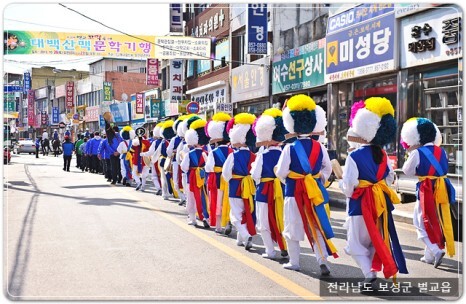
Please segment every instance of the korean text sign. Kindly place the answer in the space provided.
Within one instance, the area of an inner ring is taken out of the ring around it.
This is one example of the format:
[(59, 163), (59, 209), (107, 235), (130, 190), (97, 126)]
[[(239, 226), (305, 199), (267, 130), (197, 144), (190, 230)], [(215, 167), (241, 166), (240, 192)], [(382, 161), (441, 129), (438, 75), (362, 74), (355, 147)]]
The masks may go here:
[(23, 93), (26, 94), (27, 94), (28, 90), (32, 89), (31, 88), (31, 77), (29, 72), (25, 72), (23, 76)]
[(296, 49), (293, 53), (298, 55), (289, 57), (273, 63), (272, 78), (272, 94), (295, 91), (323, 85), (325, 82), (325, 66), (324, 68), (325, 60), (325, 38), (320, 40), (313, 42)]
[(268, 36), (267, 31), (267, 4), (248, 4), (248, 25), (247, 29), (248, 49), (248, 54), (267, 54), (267, 40)]
[(104, 96), (103, 97), (103, 101), (112, 101), (112, 83), (110, 82), (103, 82), (103, 92)]
[(145, 36), (137, 35), (140, 39), (124, 35), (104, 34), (67, 33), (61, 32), (37, 32), (15, 31), (9, 31), (5, 34), (13, 41), (4, 50), (4, 54), (27, 54), (50, 55), (66, 55), (120, 57), (144, 57), (142, 58), (154, 57), (154, 44), (155, 36)]
[(170, 32), (183, 32), (183, 25), (182, 27), (183, 20), (183, 16), (182, 7), (181, 3), (172, 3), (174, 4), (170, 4)]
[(395, 50), (394, 42), (395, 30), (395, 20), (393, 12), (386, 15), (374, 18), (370, 20), (363, 22), (327, 36), (326, 55), (326, 82), (332, 82), (339, 81), (366, 75), (376, 74), (395, 69), (395, 62), (394, 58)]
[(52, 124), (58, 124), (59, 122), (59, 108), (57, 107), (52, 107)]
[(28, 113), (28, 125), (33, 126), (35, 125), (35, 105), (34, 107), (35, 99), (35, 94), (34, 90), (30, 90), (29, 89), (27, 99), (28, 97), (28, 107), (27, 105)]
[(66, 83), (66, 98), (65, 96), (66, 108), (68, 108), (69, 109), (74, 107), (74, 82), (70, 82), (72, 81)]
[(149, 85), (153, 85), (158, 86), (159, 84), (159, 80), (158, 76), (159, 72), (159, 63), (158, 59), (153, 58), (149, 58), (147, 59), (146, 68), (146, 84)]
[(183, 64), (182, 60), (171, 60), (170, 63), (170, 103), (173, 103), (178, 104), (178, 101), (182, 100), (183, 90)]
[(143, 114), (144, 112), (144, 94), (142, 93), (137, 93), (136, 96), (136, 113), (139, 114)]

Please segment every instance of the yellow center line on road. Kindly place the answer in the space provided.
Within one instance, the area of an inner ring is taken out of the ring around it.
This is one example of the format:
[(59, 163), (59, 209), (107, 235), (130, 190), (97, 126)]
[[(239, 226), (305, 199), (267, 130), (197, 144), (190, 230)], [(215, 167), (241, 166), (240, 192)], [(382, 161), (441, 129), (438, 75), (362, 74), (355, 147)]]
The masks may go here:
[(239, 252), (214, 239), (195, 229), (191, 226), (173, 216), (166, 213), (162, 210), (156, 208), (132, 194), (122, 190), (117, 187), (113, 187), (118, 191), (133, 199), (142, 206), (153, 211), (164, 218), (188, 232), (220, 250), (263, 275), (294, 294), (306, 300), (324, 300), (321, 297), (311, 292), (307, 289), (261, 264)]

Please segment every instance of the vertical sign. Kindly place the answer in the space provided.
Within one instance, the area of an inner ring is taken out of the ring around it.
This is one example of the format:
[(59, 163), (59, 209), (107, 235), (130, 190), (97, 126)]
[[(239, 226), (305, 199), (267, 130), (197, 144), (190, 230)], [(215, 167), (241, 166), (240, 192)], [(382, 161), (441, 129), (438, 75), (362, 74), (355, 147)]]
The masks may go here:
[(137, 93), (136, 96), (136, 113), (139, 114), (144, 114), (144, 94), (142, 93)]
[(48, 115), (46, 111), (42, 111), (40, 117), (41, 115), (41, 125), (46, 125), (44, 126), (48, 125)]
[(153, 58), (149, 58), (147, 59), (146, 68), (146, 84), (148, 85), (152, 85), (159, 86), (159, 80), (158, 76), (159, 72), (159, 64), (158, 59)]
[(267, 4), (248, 4), (248, 24), (247, 28), (248, 50), (248, 54), (267, 54), (267, 25), (268, 21), (267, 12)]
[(23, 93), (26, 94), (29, 92), (27, 91), (31, 89), (31, 79), (30, 74), (29, 72), (25, 72), (23, 76)]
[(102, 115), (99, 115), (99, 127), (102, 129), (106, 128), (105, 127), (105, 121)]
[(59, 122), (59, 108), (57, 107), (52, 107), (52, 124), (58, 124)]
[(178, 103), (178, 101), (181, 101), (183, 93), (183, 71), (182, 60), (171, 60), (170, 63), (170, 103)]
[(66, 83), (66, 108), (68, 108), (69, 109), (74, 107), (74, 82), (70, 82), (72, 81)]
[(103, 92), (104, 96), (103, 97), (103, 101), (112, 101), (112, 84), (113, 83), (104, 81), (103, 84)]
[(176, 3), (178, 4), (170, 4), (170, 32), (183, 32), (182, 21), (183, 17), (182, 8), (180, 3)]
[(28, 93), (28, 116), (28, 125), (30, 126), (34, 126), (35, 124), (35, 109), (34, 105), (35, 99), (35, 91), (33, 90), (29, 90)]

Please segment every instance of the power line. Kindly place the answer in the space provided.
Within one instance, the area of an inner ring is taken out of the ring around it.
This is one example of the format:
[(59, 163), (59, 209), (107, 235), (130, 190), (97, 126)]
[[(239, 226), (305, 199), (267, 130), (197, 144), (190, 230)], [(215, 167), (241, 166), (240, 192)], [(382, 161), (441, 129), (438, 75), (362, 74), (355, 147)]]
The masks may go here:
[[(100, 21), (99, 21), (80, 12), (68, 7), (61, 3), (57, 3), (61, 6), (83, 17), (99, 24), (105, 27), (120, 33), (129, 37), (131, 37), (139, 40), (144, 41), (161, 48), (174, 51), (179, 51), (177, 50), (172, 48), (157, 44), (154, 42), (149, 41), (143, 38), (138, 37), (127, 33), (105, 24)], [(263, 64), (246, 63), (241, 61), (230, 60), (224, 62), (233, 63), (240, 63), (244, 65), (262, 66), (266, 66), (269, 67), (269, 65)], [(205, 56), (199, 56), (201, 57), (205, 58), (205, 60), (209, 60), (222, 61), (222, 59), (212, 59), (209, 57)], [(196, 55), (198, 56), (198, 54), (187, 51), (183, 51), (186, 53)]]

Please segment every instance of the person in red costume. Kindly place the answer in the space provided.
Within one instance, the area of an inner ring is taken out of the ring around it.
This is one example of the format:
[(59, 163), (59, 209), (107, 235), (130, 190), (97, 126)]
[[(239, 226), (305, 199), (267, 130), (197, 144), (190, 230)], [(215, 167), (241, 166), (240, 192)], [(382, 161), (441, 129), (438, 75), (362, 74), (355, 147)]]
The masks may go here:
[(137, 137), (133, 139), (132, 144), (130, 148), (130, 153), (132, 153), (132, 159), (133, 169), (132, 174), (134, 179), (136, 183), (135, 191), (139, 190), (144, 191), (147, 178), (149, 174), (150, 164), (150, 160), (148, 159), (144, 160), (144, 157), (140, 154), (148, 151), (151, 144), (146, 138), (142, 137)]

